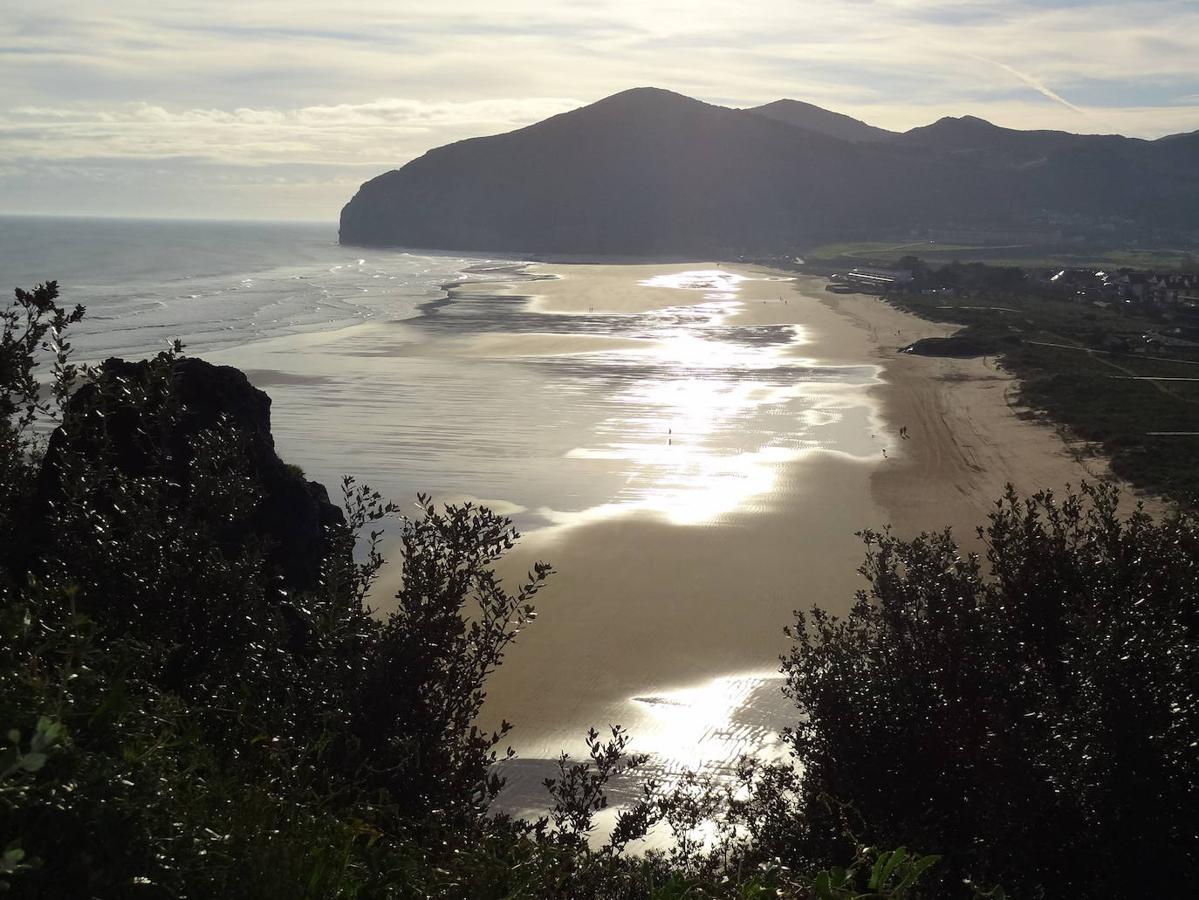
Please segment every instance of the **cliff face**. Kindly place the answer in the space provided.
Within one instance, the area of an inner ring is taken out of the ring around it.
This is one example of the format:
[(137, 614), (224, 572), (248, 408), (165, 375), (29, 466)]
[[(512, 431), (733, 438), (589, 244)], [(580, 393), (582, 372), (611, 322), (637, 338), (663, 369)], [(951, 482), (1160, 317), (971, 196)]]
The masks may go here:
[(1118, 137), (1011, 131), (971, 118), (948, 120), (898, 135), (801, 104), (737, 110), (714, 106), (665, 91), (643, 87), (516, 131), (449, 144), (364, 184), (342, 211), (340, 239), (345, 244), (481, 251), (648, 255), (787, 251), (804, 242), (947, 224), (1019, 227), (1058, 214), (1199, 229), (1199, 149), (1189, 135), (1151, 142)]
[(72, 479), (60, 472), (65, 450), (77, 451), (86, 459), (112, 467), (127, 476), (143, 476), (157, 469), (175, 486), (179, 504), (190, 502), (193, 486), (194, 442), (204, 433), (219, 428), (231, 431), (239, 442), (237, 464), (260, 499), (250, 517), (231, 523), (224, 537), (232, 545), (241, 545), (250, 539), (259, 539), (267, 546), (267, 564), (276, 571), (289, 591), (315, 590), (330, 546), (327, 529), (345, 525), (341, 510), (330, 502), (326, 489), (317, 482), (306, 481), (298, 470), (285, 464), (275, 451), (270, 422), (270, 397), (252, 386), (242, 371), (188, 357), (174, 362), (171, 402), (179, 404), (176, 413), (162, 417), (158, 409), (132, 402), (115, 406), (97, 399), (114, 394), (114, 384), (141, 386), (150, 382), (151, 361), (131, 362), (113, 358), (101, 365), (98, 383), (84, 385), (70, 400), (66, 413), (70, 429), (58, 428), (53, 434), (43, 464), (35, 509), (47, 510)]

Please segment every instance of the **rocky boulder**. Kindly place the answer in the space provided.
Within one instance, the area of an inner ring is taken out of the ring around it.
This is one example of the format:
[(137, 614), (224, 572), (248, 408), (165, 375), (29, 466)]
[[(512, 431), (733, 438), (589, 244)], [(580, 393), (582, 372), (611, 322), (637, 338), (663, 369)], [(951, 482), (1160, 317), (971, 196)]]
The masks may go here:
[[(69, 426), (55, 429), (44, 461), (35, 508), (45, 510), (63, 492), (61, 466), (67, 449), (93, 460), (100, 460), (129, 476), (145, 476), (153, 471), (166, 475), (182, 503), (189, 500), (196, 438), (216, 428), (229, 429), (239, 442), (245, 473), (260, 499), (251, 515), (231, 525), (230, 540), (239, 544), (257, 537), (266, 549), (266, 564), (278, 574), (289, 592), (309, 591), (317, 588), (323, 563), (334, 546), (331, 529), (345, 528), (344, 517), (321, 484), (306, 480), (296, 467), (287, 465), (276, 452), (271, 431), (269, 395), (254, 387), (240, 370), (190, 358), (133, 362), (112, 358), (100, 365), (97, 379), (78, 390), (68, 404), (65, 418)], [(168, 379), (162, 378), (162, 365), (170, 366)]]

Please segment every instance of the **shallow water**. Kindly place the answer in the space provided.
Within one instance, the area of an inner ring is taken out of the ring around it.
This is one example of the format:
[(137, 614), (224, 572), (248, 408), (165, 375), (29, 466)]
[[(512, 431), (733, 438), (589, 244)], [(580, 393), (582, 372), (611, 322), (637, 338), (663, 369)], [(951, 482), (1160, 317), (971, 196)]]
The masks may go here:
[[(728, 322), (740, 306), (736, 283), (696, 295), (681, 288), (678, 305), (635, 314), (558, 314), (533, 311), (527, 296), (489, 290), (489, 277), (508, 283), (520, 277), (510, 270), (487, 272), (468, 268), (472, 281), (420, 306), (411, 317), (316, 335), (285, 337), (219, 352), (214, 358), (240, 365), (275, 398), (275, 435), (282, 451), (312, 475), (333, 484), (347, 468), (391, 497), (407, 498), (422, 490), (443, 498), (480, 498), (495, 502), (526, 528), (567, 523), (631, 508), (657, 512), (679, 525), (708, 522), (769, 491), (778, 465), (814, 448), (833, 449), (862, 458), (877, 453), (859, 388), (876, 382), (875, 366), (830, 366), (794, 353), (806, 340), (802, 325), (736, 326)], [(497, 352), (495, 338), (514, 339)]]
[(459, 277), (465, 268), (485, 261), (454, 256), (343, 248), (337, 244), (336, 226), (324, 224), (139, 220), (0, 216), (0, 281), (9, 289), (57, 279), (64, 304), (85, 304), (89, 314), (75, 331), (77, 352), (86, 359), (112, 355), (142, 355), (163, 349), (170, 338), (181, 338), (196, 354), (283, 334), (326, 329), (380, 317), (402, 318), (412, 314), (420, 303), (440, 295), (441, 284)]
[[(659, 300), (640, 310), (616, 303), (561, 309), (537, 294), (548, 283), (509, 262), (338, 247), (330, 227), (0, 219), (0, 274), (16, 285), (58, 276), (67, 301), (88, 304), (90, 314), (75, 343), (84, 357), (151, 354), (176, 335), (207, 359), (240, 367), (273, 398), (273, 428), (279, 453), (336, 492), (341, 475), (350, 474), (403, 503), (420, 491), (444, 500), (480, 499), (512, 517), (523, 530), (564, 529), (631, 515), (648, 516), (677, 527), (706, 526), (768, 505), (787, 466), (818, 450), (859, 462), (878, 458), (878, 427), (864, 389), (878, 382), (874, 363), (831, 364), (805, 313), (817, 308), (772, 277), (709, 267), (662, 266), (660, 271), (629, 270), (621, 291), (654, 290)], [(581, 709), (628, 726), (661, 779), (695, 768), (726, 775), (740, 753), (778, 754), (777, 732), (790, 716), (767, 641), (757, 668), (726, 671), (717, 660), (708, 675), (682, 683), (643, 684), (586, 701), (591, 673), (576, 672), (579, 709), (520, 737), (527, 758), (510, 767), (505, 805), (512, 810), (537, 810), (557, 747), (579, 750)], [(776, 322), (742, 324), (746, 304), (782, 303), (784, 290), (791, 298)], [(545, 652), (569, 655), (576, 649), (564, 645)]]
[[(719, 270), (665, 271), (646, 280), (647, 286), (677, 288), (679, 304), (634, 314), (538, 312), (519, 292), (488, 290), (488, 283), (519, 280), (510, 262), (340, 247), (330, 225), (0, 217), (0, 279), (21, 286), (56, 277), (65, 303), (87, 305), (88, 315), (73, 335), (78, 358), (152, 355), (177, 336), (197, 355), (240, 366), (273, 397), (275, 437), (283, 455), (332, 488), (343, 474), (352, 474), (400, 500), (422, 490), (444, 498), (476, 497), (499, 501), (527, 527), (572, 521), (629, 506), (660, 512), (679, 524), (709, 521), (767, 489), (775, 467), (809, 448), (834, 448), (860, 457), (875, 453), (860, 398), (840, 398), (836, 387), (868, 385), (877, 377), (874, 366), (829, 366), (793, 353), (807, 341), (802, 325), (732, 325), (745, 275)], [(516, 338), (518, 343), (497, 353), (488, 340)], [(545, 338), (548, 351), (527, 342), (530, 335)], [(530, 293), (538, 281), (523, 277)]]

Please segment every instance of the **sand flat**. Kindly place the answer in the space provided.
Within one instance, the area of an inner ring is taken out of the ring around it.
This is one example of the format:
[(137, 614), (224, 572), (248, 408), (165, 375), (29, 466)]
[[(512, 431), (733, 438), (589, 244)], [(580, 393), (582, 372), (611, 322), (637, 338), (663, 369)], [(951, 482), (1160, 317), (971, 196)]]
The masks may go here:
[[(779, 462), (770, 489), (728, 513), (698, 524), (676, 525), (650, 510), (613, 510), (528, 534), (507, 571), (522, 571), (534, 559), (550, 560), (559, 572), (541, 603), (542, 617), (524, 634), (490, 687), (487, 714), (518, 723), (513, 742), (524, 758), (544, 758), (563, 748), (578, 752), (584, 728), (618, 722), (630, 728), (639, 747), (663, 754), (673, 738), (708, 745), (710, 751), (679, 748), (676, 758), (699, 767), (720, 767), (768, 736), (789, 715), (775, 703), (758, 717), (760, 728), (728, 741), (728, 722), (747, 719), (746, 708), (731, 714), (717, 686), (749, 677), (769, 679), (786, 644), (781, 628), (792, 621), (792, 610), (817, 605), (842, 614), (853, 601), (864, 548), (854, 532), (889, 524), (904, 537), (950, 525), (968, 549), (978, 547), (974, 534), (1008, 481), (1025, 493), (1107, 476), (1101, 461), (1076, 457), (1054, 428), (1023, 416), (1013, 404), (1014, 380), (988, 360), (931, 359), (898, 353), (910, 341), (955, 330), (905, 313), (875, 297), (830, 295), (821, 280), (741, 267), (712, 266), (750, 278), (738, 283), (738, 305), (728, 322), (756, 326), (794, 325), (802, 336), (787, 352), (857, 365), (877, 364), (881, 378), (863, 389), (870, 397), (877, 454), (867, 458), (817, 449)], [(557, 282), (562, 295), (543, 295), (539, 303), (565, 308), (602, 302), (617, 310), (660, 308), (681, 302), (644, 283), (647, 273), (622, 267), (573, 267)], [(681, 729), (676, 697), (700, 696)], [(911, 439), (897, 436), (906, 424)]]
[[(901, 353), (900, 349), (918, 338), (946, 336), (957, 330), (956, 326), (928, 322), (867, 295), (830, 295), (826, 303), (870, 335), (875, 357), (884, 364), (883, 380), (874, 390), (891, 433), (906, 425), (912, 438), (899, 442), (893, 464), (880, 467), (872, 477), (873, 494), (901, 535), (953, 526), (958, 539), (973, 546), (974, 528), (982, 523), (1009, 482), (1024, 494), (1041, 489), (1060, 491), (1087, 481), (1109, 480), (1113, 477), (1105, 460), (1067, 442), (1056, 425), (1033, 415), (1018, 403), (1017, 379), (997, 365), (993, 357), (970, 359), (933, 358)], [(1165, 505), (1155, 497), (1139, 496), (1126, 486), (1123, 501), (1128, 510), (1140, 500), (1150, 512), (1164, 511)], [(817, 290), (820, 282), (801, 282), (805, 290)]]
[[(916, 338), (948, 334), (953, 327), (919, 320), (871, 296), (830, 294), (821, 280), (751, 266), (704, 264), (507, 266), (460, 285), (414, 318), (270, 340), (230, 355), (276, 394), (276, 439), (284, 453), (331, 486), (347, 467), (402, 503), (420, 489), (445, 502), (475, 496), (516, 519), (528, 533), (502, 571), (513, 581), (536, 559), (549, 560), (560, 572), (539, 600), (540, 617), (521, 637), (490, 686), (485, 725), (506, 717), (518, 725), (512, 740), (523, 760), (513, 779), (520, 797), (509, 807), (535, 809), (545, 798), (539, 781), (561, 748), (578, 753), (587, 727), (618, 723), (631, 728), (635, 748), (653, 753), (659, 775), (695, 767), (718, 771), (742, 752), (774, 752), (776, 735), (792, 715), (778, 689), (777, 667), (793, 609), (817, 606), (843, 613), (853, 601), (864, 548), (854, 532), (891, 524), (901, 536), (951, 525), (967, 547), (1008, 480), (1025, 492), (1105, 475), (1101, 460), (1077, 458), (1052, 427), (1030, 420), (1012, 405), (1016, 383), (989, 360), (929, 359), (897, 352)], [(383, 578), (374, 600), (386, 612), (399, 575), (397, 566)]]
[(705, 287), (719, 292), (721, 281), (703, 278), (708, 274), (718, 279), (736, 271), (715, 262), (697, 263), (610, 265), (604, 264), (566, 265), (544, 264), (530, 266), (527, 271), (542, 280), (512, 285), (507, 291), (530, 297), (529, 307), (534, 311), (562, 314), (584, 314), (598, 311), (629, 314), (676, 306), (681, 302), (679, 282), (671, 279), (683, 273), (693, 273), (688, 283), (701, 292)]

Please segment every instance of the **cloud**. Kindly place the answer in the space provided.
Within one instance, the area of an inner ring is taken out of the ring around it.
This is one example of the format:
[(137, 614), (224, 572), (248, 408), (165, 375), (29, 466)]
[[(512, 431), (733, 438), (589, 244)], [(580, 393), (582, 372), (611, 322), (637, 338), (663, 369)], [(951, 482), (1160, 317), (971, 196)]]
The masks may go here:
[(22, 106), (0, 112), (0, 160), (25, 159), (61, 160), (97, 157), (141, 158), (192, 157), (239, 165), (264, 165), (285, 162), (387, 166), (396, 164), (448, 139), (506, 131), (581, 105), (579, 100), (567, 98), (533, 98), (455, 102), (389, 98), (357, 104), (316, 105), (289, 109), (241, 107), (230, 110), (207, 108), (175, 110), (141, 101), (102, 108), (90, 103), (60, 107)]
[[(1130, 3), (1027, 0), (802, 0), (601, 0), (571, 4), (526, 0), (446, 0), (438, 4), (369, 0), (343, 0), (334, 7), (308, 0), (271, 0), (217, 5), (208, 0), (110, 0), (102, 10), (85, 0), (8, 0), (0, 25), (0, 163), (7, 168), (95, 158), (135, 160), (190, 159), (238, 173), (253, 167), (276, 167), (284, 179), (306, 163), (355, 173), (388, 169), (446, 142), (515, 128), (628, 87), (651, 83), (714, 102), (743, 107), (790, 95), (895, 128), (913, 127), (946, 115), (970, 112), (1009, 126), (1118, 131), (1147, 137), (1199, 128), (1199, 76), (1189, 35), (1199, 34), (1199, 6), (1191, 0), (1134, 0)], [(12, 207), (15, 177), (0, 173), (0, 209)], [(313, 214), (328, 207), (329, 196), (313, 194)]]

